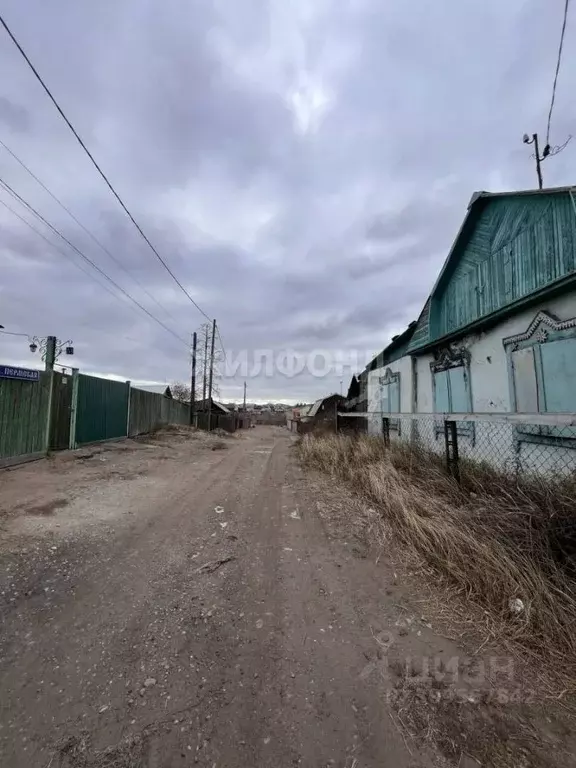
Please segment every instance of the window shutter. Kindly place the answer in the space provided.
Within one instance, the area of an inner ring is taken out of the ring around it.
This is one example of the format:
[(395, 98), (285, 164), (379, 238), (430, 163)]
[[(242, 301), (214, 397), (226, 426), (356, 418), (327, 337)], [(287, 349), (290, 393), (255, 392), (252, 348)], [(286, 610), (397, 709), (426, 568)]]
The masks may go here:
[(389, 412), (394, 413), (400, 413), (400, 387), (399, 382), (397, 379), (388, 385), (389, 389)]
[(515, 393), (516, 411), (522, 413), (537, 413), (539, 410), (537, 382), (533, 346), (512, 352), (512, 358), (514, 389)]
[(390, 391), (389, 393), (390, 385), (388, 384), (382, 384), (381, 387), (381, 408), (382, 412), (386, 413), (390, 413)]
[(565, 339), (557, 341), (548, 342), (540, 346), (540, 350), (542, 365), (542, 372), (544, 401), (542, 409), (551, 412), (572, 412), (576, 410), (576, 339)]
[(450, 412), (455, 413), (467, 413), (470, 409), (466, 375), (464, 365), (458, 367), (449, 369), (450, 399)]
[(449, 412), (450, 408), (448, 382), (448, 370), (436, 372), (434, 375), (434, 408), (435, 412)]

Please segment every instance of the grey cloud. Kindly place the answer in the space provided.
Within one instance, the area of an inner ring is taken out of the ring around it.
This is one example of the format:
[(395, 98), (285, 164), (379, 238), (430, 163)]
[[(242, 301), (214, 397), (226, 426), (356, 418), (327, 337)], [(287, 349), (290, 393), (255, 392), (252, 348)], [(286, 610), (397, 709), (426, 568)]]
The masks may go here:
[[(307, 355), (317, 349), (377, 351), (418, 315), (476, 189), (532, 188), (536, 175), (521, 134), (545, 129), (559, 25), (557, 14), (542, 14), (537, 0), (488, 1), (471, 9), (456, 0), (422, 6), (416, 16), (403, 1), (307, 4), (307, 14), (298, 14), (298, 6), (255, 0), (241, 4), (167, 1), (161, 5), (105, 0), (90, 8), (60, 0), (53, 2), (6, 0), (3, 14), (165, 261), (208, 314), (217, 316), (229, 352), (297, 348)], [(75, 142), (6, 36), (0, 45), (3, 91), (0, 101), (0, 136), (62, 199), (170, 314), (164, 311), (90, 240), (6, 154), (0, 151), (2, 175), (111, 276), (185, 339), (203, 320), (147, 248)], [(188, 354), (184, 346), (124, 299), (116, 299), (0, 209), (1, 323), (11, 330), (73, 337), (81, 369), (131, 378), (163, 381), (188, 377)], [(248, 381), (252, 397), (310, 399), (340, 387), (336, 372), (322, 378), (273, 376)], [(561, 71), (551, 138), (556, 145), (575, 129), (574, 74), (567, 64)], [(570, 145), (561, 158), (551, 158), (543, 168), (549, 185), (574, 182), (576, 156)], [(0, 358), (18, 360), (27, 354), (16, 337), (0, 336)], [(241, 381), (225, 381), (224, 393), (241, 395)]]
[(29, 129), (31, 122), (30, 115), (27, 109), (5, 97), (0, 96), (0, 125), (2, 123), (12, 131), (19, 132), (24, 132)]

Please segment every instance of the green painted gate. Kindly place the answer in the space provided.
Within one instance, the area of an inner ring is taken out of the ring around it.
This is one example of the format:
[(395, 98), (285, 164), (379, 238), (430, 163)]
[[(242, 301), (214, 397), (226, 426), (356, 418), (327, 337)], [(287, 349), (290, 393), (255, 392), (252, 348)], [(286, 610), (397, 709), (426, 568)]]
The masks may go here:
[(53, 372), (54, 380), (53, 386), (51, 434), (50, 445), (50, 450), (60, 450), (69, 449), (70, 427), (72, 400), (73, 378), (58, 372)]
[(0, 379), (0, 467), (34, 458), (38, 458), (46, 454), (47, 422), (50, 380), (49, 375), (41, 372), (39, 381), (26, 381), (6, 379)]
[(129, 382), (121, 382), (93, 377), (83, 374), (78, 374), (78, 393), (75, 432), (75, 440), (78, 445), (127, 436), (129, 397)]

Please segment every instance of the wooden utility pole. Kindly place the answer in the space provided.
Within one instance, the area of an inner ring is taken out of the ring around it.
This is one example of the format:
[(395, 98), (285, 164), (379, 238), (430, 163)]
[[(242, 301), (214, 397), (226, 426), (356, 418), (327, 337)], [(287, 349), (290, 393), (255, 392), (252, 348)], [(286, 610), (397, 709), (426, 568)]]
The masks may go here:
[(534, 144), (536, 165), (539, 189), (543, 189), (543, 182), (541, 164), (550, 154), (551, 149), (548, 143), (545, 147), (541, 158), (539, 151), (538, 133), (534, 133), (531, 140), (528, 135), (524, 133), (523, 142), (526, 144)]
[(207, 383), (208, 361), (208, 330), (209, 326), (206, 324), (203, 326), (204, 330), (204, 346), (203, 369), (203, 391), (202, 395), (203, 405), (204, 410), (206, 410), (206, 399)]
[(48, 336), (46, 339), (45, 366), (46, 371), (54, 370), (54, 366), (56, 358), (56, 352), (57, 340), (56, 336)]
[(208, 409), (208, 431), (212, 431), (211, 430), (212, 395), (213, 381), (214, 352), (215, 347), (216, 319), (214, 319), (212, 324), (211, 347), (209, 375)]
[(197, 333), (193, 333), (192, 349), (191, 376), (190, 410), (189, 419), (190, 426), (194, 426), (195, 408), (195, 403), (196, 397), (195, 393), (196, 385), (196, 368), (197, 346)]
[(244, 391), (243, 406), (243, 410), (246, 411), (246, 393), (247, 385), (245, 381), (244, 383)]

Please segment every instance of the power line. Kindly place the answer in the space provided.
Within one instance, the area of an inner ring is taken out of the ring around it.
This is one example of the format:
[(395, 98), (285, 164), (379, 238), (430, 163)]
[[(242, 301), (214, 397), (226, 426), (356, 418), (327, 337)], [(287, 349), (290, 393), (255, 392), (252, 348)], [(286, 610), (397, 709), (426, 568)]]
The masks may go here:
[(565, 0), (565, 5), (558, 54), (554, 80), (553, 85), (550, 107), (549, 111), (547, 128), (546, 145), (550, 145), (550, 133), (551, 121), (555, 100), (557, 84), (562, 57), (564, 40), (567, 23), (567, 17), (570, 0)]
[(29, 334), (23, 333), (11, 332), (3, 330), (0, 330), (0, 333), (3, 334), (7, 335), (24, 337), (28, 337), (31, 335)]
[(216, 330), (220, 343), (224, 357), (224, 359), (226, 363), (228, 362), (224, 345), (220, 332), (218, 325), (216, 325)]
[[(38, 218), (66, 243), (84, 260), (90, 265), (118, 290), (145, 313), (149, 317), (182, 343), (188, 348), (187, 342), (179, 336), (171, 329), (155, 316), (135, 299), (123, 288), (107, 275), (104, 271), (63, 235), (35, 209), (17, 193), (5, 182), (0, 177), (0, 184), (6, 189)], [(50, 240), (40, 233), (28, 222), (11, 209), (7, 204), (0, 200), (3, 205), (46, 241), (62, 254), (64, 255), (64, 252), (56, 246)], [(117, 298), (119, 297), (112, 293)]]
[(170, 317), (174, 320), (173, 316), (170, 313), (138, 280), (138, 279), (127, 270), (120, 260), (115, 257), (96, 237), (59, 199), (26, 165), (0, 138), (0, 144), (20, 165), (55, 201), (91, 238), (128, 276), (132, 278), (137, 285), (141, 288), (152, 301)]
[(36, 77), (40, 84), (79, 143), (106, 184), (151, 250), (182, 291), (201, 314), (209, 320), (210, 318), (191, 296), (150, 241), (106, 176), (74, 127), (56, 100), (18, 41), (6, 23), (4, 19), (0, 14), (0, 22)]
[(69, 254), (64, 251), (57, 246), (22, 216), (11, 208), (6, 202), (0, 199), (0, 204), (2, 205), (29, 228), (68, 260), (83, 273), (92, 279), (101, 287), (116, 299), (119, 298), (109, 287), (97, 280), (95, 276), (72, 258)]

